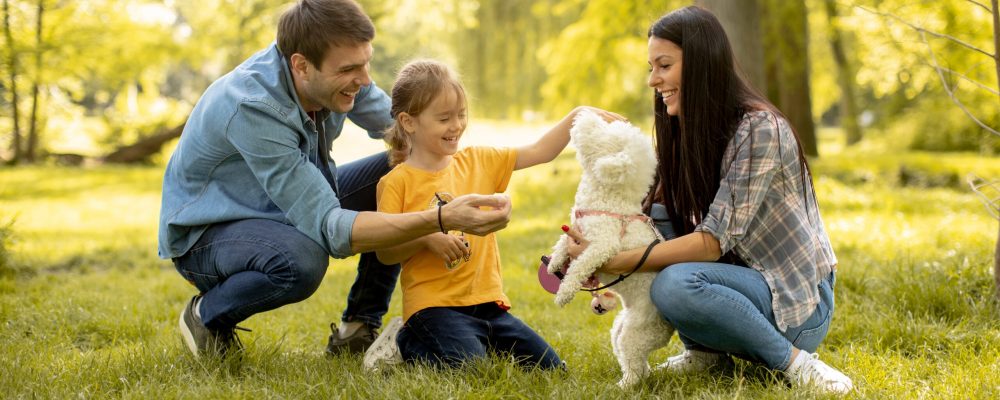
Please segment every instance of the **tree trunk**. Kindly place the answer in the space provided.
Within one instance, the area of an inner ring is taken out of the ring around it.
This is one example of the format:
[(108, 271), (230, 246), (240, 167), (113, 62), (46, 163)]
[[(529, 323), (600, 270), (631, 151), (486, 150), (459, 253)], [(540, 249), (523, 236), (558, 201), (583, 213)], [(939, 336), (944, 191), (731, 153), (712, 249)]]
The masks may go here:
[(13, 129), (11, 143), (11, 149), (12, 157), (8, 162), (13, 165), (18, 163), (22, 154), (20, 123), (18, 109), (18, 92), (16, 83), (17, 75), (17, 57), (10, 25), (10, 17), (9, 4), (8, 0), (3, 0), (4, 22), (4, 28), (8, 53), (9, 87), (12, 99), (10, 104), (12, 113)]
[(1000, 88), (1000, 8), (998, 8), (998, 0), (991, 0), (992, 9), (994, 44), (994, 52), (993, 52), (996, 69), (997, 80), (998, 88)]
[(29, 163), (35, 163), (37, 156), (37, 149), (39, 140), (40, 132), (38, 121), (38, 113), (39, 93), (42, 77), (42, 50), (43, 52), (42, 34), (44, 6), (44, 0), (38, 0), (36, 19), (36, 38), (35, 61), (35, 70), (34, 81), (32, 84), (32, 103), (27, 140), (27, 144), (25, 150), (25, 161)]
[(862, 133), (858, 121), (858, 114), (855, 92), (854, 69), (846, 54), (840, 28), (837, 8), (835, 0), (824, 0), (825, 9), (829, 28), (831, 45), (833, 56), (837, 69), (838, 84), (841, 90), (841, 126), (845, 132), (847, 145), (855, 144), (862, 139)]
[(146, 161), (154, 154), (160, 151), (165, 143), (171, 140), (181, 136), (186, 122), (173, 128), (165, 130), (153, 135), (140, 140), (133, 144), (121, 147), (100, 159), (106, 163), (136, 163)]
[(753, 86), (762, 93), (767, 93), (768, 87), (767, 77), (765, 73), (764, 49), (760, 24), (760, 11), (756, 0), (695, 0), (696, 4), (709, 10), (717, 17), (724, 28), (730, 41), (734, 53), (736, 64)]
[(764, 17), (767, 42), (771, 44), (765, 50), (767, 66), (770, 99), (783, 112), (798, 135), (805, 154), (811, 156), (818, 156), (818, 149), (812, 112), (809, 79), (807, 12), (804, 0), (765, 0)]
[[(994, 276), (995, 288), (995, 295), (998, 301), (1000, 298), (1000, 226), (998, 226), (998, 236), (997, 241), (995, 247), (993, 272)], [(996, 3), (995, 5), (996, 0), (994, 0), (994, 12), (996, 12)]]

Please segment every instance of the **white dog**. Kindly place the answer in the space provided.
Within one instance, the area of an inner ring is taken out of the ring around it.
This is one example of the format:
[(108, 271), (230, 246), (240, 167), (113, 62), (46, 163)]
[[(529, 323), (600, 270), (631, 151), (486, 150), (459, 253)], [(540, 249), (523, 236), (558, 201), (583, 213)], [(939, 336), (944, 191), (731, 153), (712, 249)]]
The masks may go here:
[[(641, 213), (641, 204), (653, 182), (657, 160), (650, 139), (633, 126), (621, 121), (607, 123), (594, 113), (584, 112), (576, 116), (571, 133), (571, 140), (577, 150), (577, 157), (584, 170), (575, 197), (575, 205), (571, 214), (572, 226), (581, 231), (590, 243), (586, 250), (570, 263), (556, 295), (555, 302), (562, 307), (568, 303), (597, 269), (620, 251), (649, 246), (653, 241), (661, 238), (648, 217)], [(636, 272), (607, 288), (620, 297), (623, 308), (616, 317), (611, 330), (612, 348), (624, 374), (618, 385), (624, 388), (633, 385), (649, 374), (648, 356), (651, 352), (666, 345), (675, 330), (658, 313), (650, 298), (650, 287), (656, 273)], [(560, 271), (567, 260), (567, 236), (563, 235), (556, 244), (548, 268), (549, 273)], [(598, 273), (597, 278), (604, 285), (611, 283), (619, 276)]]

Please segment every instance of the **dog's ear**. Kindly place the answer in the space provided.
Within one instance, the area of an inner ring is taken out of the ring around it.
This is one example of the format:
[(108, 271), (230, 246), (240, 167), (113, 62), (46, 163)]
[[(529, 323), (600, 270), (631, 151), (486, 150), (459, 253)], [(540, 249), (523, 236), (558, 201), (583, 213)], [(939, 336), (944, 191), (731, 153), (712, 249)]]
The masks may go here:
[(573, 125), (570, 131), (571, 140), (574, 146), (578, 149), (578, 153), (581, 152), (588, 154), (594, 154), (592, 147), (600, 146), (600, 140), (601, 132), (605, 129), (607, 124), (595, 113), (589, 110), (583, 110), (576, 115), (573, 121)]
[(594, 175), (599, 182), (610, 184), (620, 184), (624, 182), (628, 179), (628, 175), (631, 170), (631, 158), (624, 152), (619, 152), (598, 159), (594, 165)]

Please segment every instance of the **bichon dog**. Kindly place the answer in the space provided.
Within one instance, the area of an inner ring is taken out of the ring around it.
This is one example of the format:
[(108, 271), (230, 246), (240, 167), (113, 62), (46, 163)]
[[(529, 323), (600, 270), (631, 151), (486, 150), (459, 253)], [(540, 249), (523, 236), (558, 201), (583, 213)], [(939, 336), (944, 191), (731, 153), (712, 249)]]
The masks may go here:
[[(663, 240), (649, 218), (642, 213), (642, 202), (653, 182), (657, 161), (650, 139), (633, 126), (623, 121), (608, 123), (592, 112), (583, 112), (576, 117), (570, 134), (583, 170), (571, 216), (572, 224), (591, 243), (566, 269), (568, 236), (563, 235), (556, 244), (548, 266), (548, 273), (559, 275), (559, 271), (565, 271), (554, 301), (561, 306), (565, 305), (592, 280), (596, 270), (621, 251), (639, 248), (651, 249), (654, 241)], [(666, 345), (675, 330), (659, 314), (650, 298), (650, 287), (656, 273), (636, 272), (619, 276), (597, 273), (595, 278), (621, 299), (622, 309), (615, 318), (610, 334), (613, 351), (621, 367), (623, 376), (618, 385), (622, 387), (632, 386), (650, 373), (648, 358), (651, 352)], [(599, 303), (594, 312), (603, 312)]]

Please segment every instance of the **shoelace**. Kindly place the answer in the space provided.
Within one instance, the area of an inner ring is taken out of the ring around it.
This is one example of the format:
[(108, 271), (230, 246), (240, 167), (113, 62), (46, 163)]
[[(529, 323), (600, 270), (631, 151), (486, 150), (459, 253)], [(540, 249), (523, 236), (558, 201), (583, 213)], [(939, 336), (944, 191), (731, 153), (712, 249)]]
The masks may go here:
[(242, 350), (244, 346), (239, 336), (236, 331), (238, 330), (246, 332), (251, 332), (253, 330), (234, 325), (232, 329), (225, 329), (220, 331), (218, 335), (218, 339), (224, 343), (228, 343), (230, 342), (235, 343), (237, 348)]

